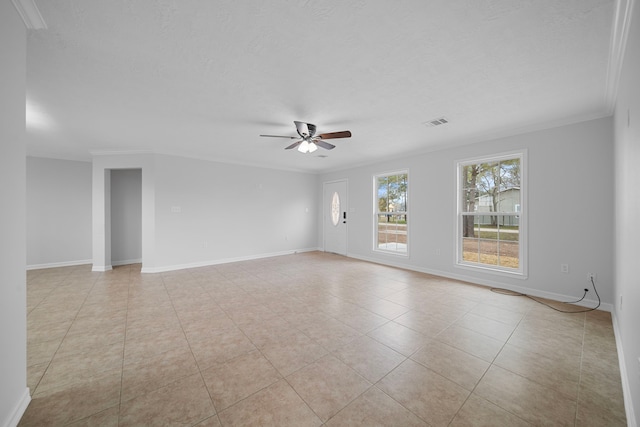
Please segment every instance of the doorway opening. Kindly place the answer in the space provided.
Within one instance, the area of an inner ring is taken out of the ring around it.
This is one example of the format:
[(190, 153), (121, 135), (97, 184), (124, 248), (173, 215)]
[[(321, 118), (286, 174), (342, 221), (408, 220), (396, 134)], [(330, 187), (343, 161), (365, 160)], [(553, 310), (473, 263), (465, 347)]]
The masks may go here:
[(116, 266), (142, 263), (142, 169), (112, 169), (110, 175), (110, 199), (111, 241), (111, 265)]

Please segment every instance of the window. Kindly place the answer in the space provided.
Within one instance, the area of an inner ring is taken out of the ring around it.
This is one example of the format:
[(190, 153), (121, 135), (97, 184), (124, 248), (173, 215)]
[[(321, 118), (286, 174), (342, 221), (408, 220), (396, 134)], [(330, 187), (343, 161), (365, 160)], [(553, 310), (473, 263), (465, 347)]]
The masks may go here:
[(523, 253), (524, 247), (524, 214), (526, 207), (524, 203), (523, 161), (524, 152), (510, 155), (467, 161), (458, 163), (458, 242), (457, 264), (466, 266), (485, 268), (521, 274), (525, 274), (525, 269)]
[(405, 171), (375, 176), (374, 179), (374, 200), (376, 200), (374, 224), (375, 245), (373, 249), (377, 250), (401, 254), (407, 254), (407, 205), (408, 183), (408, 173)]

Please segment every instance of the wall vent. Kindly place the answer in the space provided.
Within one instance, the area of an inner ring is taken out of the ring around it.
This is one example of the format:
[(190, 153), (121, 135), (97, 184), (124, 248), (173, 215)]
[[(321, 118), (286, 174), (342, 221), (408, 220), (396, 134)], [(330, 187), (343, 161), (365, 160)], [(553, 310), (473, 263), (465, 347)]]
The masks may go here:
[(447, 118), (443, 117), (436, 119), (425, 122), (423, 124), (430, 127), (433, 127), (445, 124), (449, 122), (449, 121)]

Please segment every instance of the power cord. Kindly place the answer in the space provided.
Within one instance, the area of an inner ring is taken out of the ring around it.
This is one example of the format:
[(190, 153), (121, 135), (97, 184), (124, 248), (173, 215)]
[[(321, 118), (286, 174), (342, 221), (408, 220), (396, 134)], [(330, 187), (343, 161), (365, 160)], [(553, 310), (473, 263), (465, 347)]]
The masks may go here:
[[(595, 293), (598, 299), (598, 303), (596, 307), (583, 310), (579, 310), (575, 311), (559, 309), (539, 300), (532, 296), (522, 293), (502, 288), (491, 288), (490, 290), (493, 292), (505, 295), (514, 296), (521, 296), (526, 297), (540, 304), (559, 312), (564, 313), (583, 313), (592, 311), (596, 310), (600, 307), (601, 303), (601, 299), (596, 288), (593, 276), (591, 276), (590, 280)], [(560, 302), (566, 304), (572, 304), (580, 302), (585, 298), (588, 292), (588, 288), (585, 288), (583, 296), (579, 299), (575, 301), (565, 302)]]

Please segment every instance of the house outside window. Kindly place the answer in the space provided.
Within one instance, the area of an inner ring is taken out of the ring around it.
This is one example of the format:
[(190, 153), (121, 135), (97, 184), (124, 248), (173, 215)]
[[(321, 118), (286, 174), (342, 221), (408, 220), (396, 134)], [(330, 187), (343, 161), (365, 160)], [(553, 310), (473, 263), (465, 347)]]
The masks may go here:
[(458, 210), (457, 233), (457, 265), (465, 267), (487, 269), (523, 275), (526, 275), (526, 240), (524, 174), (524, 152), (481, 159), (476, 159), (458, 162)]
[(374, 197), (375, 203), (374, 212), (374, 250), (404, 255), (408, 255), (408, 213), (407, 209), (408, 189), (408, 171), (401, 171), (374, 176)]

